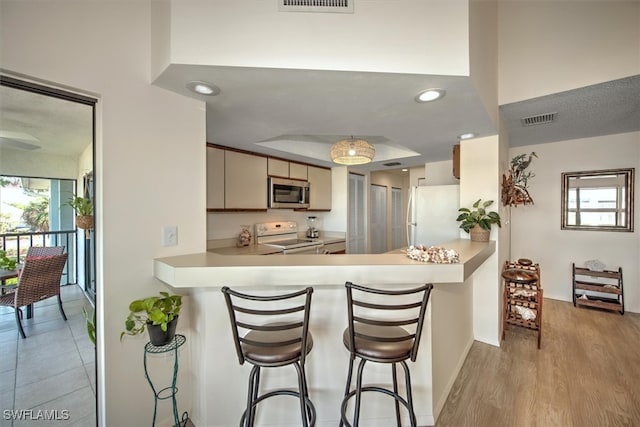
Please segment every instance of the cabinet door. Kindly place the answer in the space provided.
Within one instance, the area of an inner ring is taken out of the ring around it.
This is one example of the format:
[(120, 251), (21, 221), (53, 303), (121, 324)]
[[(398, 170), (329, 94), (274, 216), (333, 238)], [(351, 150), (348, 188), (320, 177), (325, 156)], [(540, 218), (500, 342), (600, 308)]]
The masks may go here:
[(225, 201), (224, 197), (225, 195), (224, 189), (225, 179), (225, 170), (224, 166), (225, 162), (225, 157), (224, 150), (212, 147), (207, 147), (207, 209), (223, 209)]
[(306, 180), (308, 179), (308, 172), (307, 165), (291, 162), (289, 165), (289, 173), (290, 173), (289, 177), (293, 179)]
[(225, 209), (267, 209), (267, 158), (227, 150), (225, 153)]
[(273, 176), (289, 178), (289, 162), (280, 159), (268, 158), (268, 175)]
[(453, 153), (452, 151), (453, 162), (452, 173), (455, 178), (460, 179), (460, 146), (461, 145), (457, 144), (453, 146)]
[(310, 183), (310, 210), (331, 210), (332, 193), (331, 184), (331, 169), (320, 168), (312, 166), (308, 166), (307, 170), (308, 176), (308, 180)]

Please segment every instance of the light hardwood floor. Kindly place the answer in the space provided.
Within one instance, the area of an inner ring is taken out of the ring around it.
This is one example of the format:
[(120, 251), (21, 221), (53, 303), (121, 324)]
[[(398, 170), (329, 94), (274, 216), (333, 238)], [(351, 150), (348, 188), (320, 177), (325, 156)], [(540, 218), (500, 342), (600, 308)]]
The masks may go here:
[(474, 343), (436, 424), (437, 427), (488, 426), (560, 426), (564, 427), (607, 426), (640, 426), (640, 314), (626, 312), (623, 316), (615, 312), (573, 307), (572, 303), (545, 299), (543, 309), (543, 332), (541, 350), (536, 349), (536, 332), (510, 325), (500, 348), (478, 342)]

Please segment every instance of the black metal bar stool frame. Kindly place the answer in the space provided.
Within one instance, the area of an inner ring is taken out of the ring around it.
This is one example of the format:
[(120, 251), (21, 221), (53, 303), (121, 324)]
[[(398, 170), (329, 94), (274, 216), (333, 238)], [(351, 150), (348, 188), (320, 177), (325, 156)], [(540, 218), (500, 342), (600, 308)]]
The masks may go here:
[[(304, 427), (315, 425), (316, 417), (315, 408), (309, 397), (305, 368), (306, 357), (313, 345), (313, 340), (309, 330), (309, 323), (311, 300), (313, 288), (309, 287), (299, 291), (283, 294), (270, 296), (252, 295), (238, 292), (226, 287), (222, 287), (230, 318), (235, 346), (239, 362), (242, 366), (245, 361), (253, 365), (249, 377), (246, 408), (240, 419), (240, 426), (250, 427), (254, 425), (257, 405), (264, 400), (274, 396), (285, 395), (299, 398), (302, 423)], [(278, 389), (259, 395), (261, 369), (293, 365), (296, 370), (298, 381), (298, 390)], [(247, 302), (254, 302), (257, 308), (240, 305)], [(283, 308), (273, 308), (277, 302), (282, 302)], [(304, 303), (297, 302), (303, 298)]]
[[(399, 290), (395, 289), (376, 289), (347, 282), (345, 285), (347, 293), (348, 326), (343, 335), (343, 343), (350, 353), (349, 368), (343, 401), (341, 407), (341, 417), (340, 426), (344, 425), (358, 427), (362, 392), (370, 391), (383, 393), (394, 398), (397, 425), (401, 426), (400, 404), (409, 412), (410, 424), (415, 427), (417, 423), (413, 403), (410, 373), (406, 360), (416, 361), (425, 314), (430, 294), (433, 288), (433, 284), (426, 284), (416, 288)], [(391, 364), (392, 372), (393, 390), (375, 386), (362, 386), (362, 375), (367, 361), (373, 362)], [(355, 312), (354, 307), (367, 309), (374, 313), (390, 313), (394, 311), (402, 314), (402, 318), (387, 319), (375, 318), (370, 314), (364, 315)], [(407, 399), (398, 394), (397, 364), (401, 365), (404, 372)], [(356, 399), (354, 410), (353, 424), (349, 423), (346, 414), (348, 402), (354, 395)], [(355, 358), (360, 358), (357, 371), (355, 389), (351, 391), (351, 383)], [(370, 302), (373, 294), (384, 296), (384, 302)], [(415, 296), (415, 300), (408, 303), (398, 303), (397, 299)], [(407, 330), (407, 326), (414, 331)]]

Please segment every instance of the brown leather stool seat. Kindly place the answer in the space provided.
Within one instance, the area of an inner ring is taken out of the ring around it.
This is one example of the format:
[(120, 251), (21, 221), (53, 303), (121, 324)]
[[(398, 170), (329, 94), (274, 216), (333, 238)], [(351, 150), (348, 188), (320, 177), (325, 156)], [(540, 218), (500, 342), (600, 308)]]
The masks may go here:
[[(313, 339), (308, 330), (311, 299), (313, 288), (309, 287), (299, 291), (278, 295), (252, 295), (238, 292), (224, 286), (223, 291), (229, 313), (237, 356), (241, 366), (246, 361), (253, 365), (249, 378), (249, 384), (246, 408), (240, 419), (240, 426), (253, 426), (256, 418), (256, 406), (265, 399), (275, 396), (292, 396), (298, 398), (303, 427), (314, 426), (316, 417), (315, 409), (309, 397), (305, 371), (305, 360), (313, 346)], [(263, 394), (259, 394), (261, 368), (285, 367), (283, 366), (294, 365), (298, 378), (298, 390), (284, 389), (277, 389)]]
[[(360, 324), (356, 324), (355, 329), (356, 334), (355, 341), (355, 352), (371, 359), (386, 360), (408, 359), (413, 345), (413, 340), (408, 331), (399, 327), (378, 327), (370, 325)], [(387, 338), (394, 338), (405, 337), (406, 340), (395, 342), (366, 340), (358, 336), (362, 335)], [(349, 327), (343, 332), (343, 342), (346, 348), (351, 351)]]
[[(382, 393), (394, 398), (397, 425), (401, 426), (400, 404), (407, 408), (411, 425), (415, 427), (417, 422), (413, 406), (410, 375), (406, 360), (415, 361), (423, 326), (426, 309), (433, 285), (429, 284), (410, 289), (380, 289), (366, 287), (347, 282), (345, 286), (347, 291), (348, 326), (343, 335), (343, 342), (350, 354), (349, 370), (341, 410), (340, 426), (344, 425), (351, 426), (346, 416), (346, 412), (349, 400), (355, 396), (353, 426), (358, 426), (360, 411), (362, 392), (370, 391)], [(377, 386), (362, 386), (362, 375), (367, 361), (391, 364), (393, 390)], [(399, 394), (396, 367), (398, 363), (402, 366), (405, 374), (406, 399)], [(360, 358), (357, 374), (355, 390), (351, 390), (351, 383), (355, 358)]]
[[(296, 339), (302, 334), (299, 328), (296, 330), (289, 330), (268, 332), (262, 331), (252, 331), (245, 335), (244, 341), (241, 345), (246, 360), (267, 365), (278, 365), (292, 363), (301, 357), (302, 342)], [(313, 346), (313, 338), (311, 333), (308, 333), (306, 354), (309, 354)], [(251, 342), (271, 343), (274, 345), (268, 346), (251, 344)]]

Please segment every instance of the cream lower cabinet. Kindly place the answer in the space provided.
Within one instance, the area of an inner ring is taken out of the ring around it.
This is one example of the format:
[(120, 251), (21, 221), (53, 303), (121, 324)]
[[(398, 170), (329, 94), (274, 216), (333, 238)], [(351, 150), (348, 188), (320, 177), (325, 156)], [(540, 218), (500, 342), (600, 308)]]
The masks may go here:
[(225, 150), (225, 192), (224, 190), (225, 209), (254, 210), (254, 209), (267, 210), (267, 158), (228, 150)]
[(208, 146), (207, 149), (207, 209), (224, 209), (225, 205), (225, 191), (224, 187), (225, 181), (225, 150)]
[(332, 195), (331, 178), (331, 169), (321, 168), (309, 165), (307, 168), (308, 180), (310, 184), (310, 203), (309, 210), (331, 210)]

